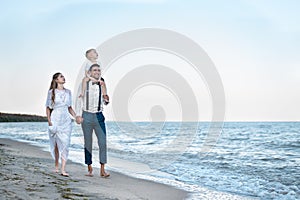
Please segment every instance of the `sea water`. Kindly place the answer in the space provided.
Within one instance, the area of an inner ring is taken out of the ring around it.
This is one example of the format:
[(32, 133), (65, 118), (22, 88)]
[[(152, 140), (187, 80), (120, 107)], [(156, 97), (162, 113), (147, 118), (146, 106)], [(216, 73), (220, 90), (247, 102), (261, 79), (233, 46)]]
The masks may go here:
[[(126, 122), (106, 122), (108, 151), (108, 169), (120, 172), (134, 177), (147, 179), (181, 188), (192, 193), (189, 199), (300, 199), (300, 122), (225, 122), (220, 135), (215, 135), (208, 151), (203, 151), (203, 147), (207, 144), (210, 122), (174, 122), (156, 123), (138, 122), (134, 123)], [(48, 141), (47, 123), (41, 122), (33, 123), (0, 123), (0, 137), (29, 142), (42, 147), (47, 151), (49, 145)], [(70, 159), (76, 162), (84, 163), (83, 146), (83, 135), (80, 126), (74, 124), (72, 133), (70, 151)], [(97, 163), (98, 151), (95, 137), (94, 139), (93, 158), (95, 167)]]

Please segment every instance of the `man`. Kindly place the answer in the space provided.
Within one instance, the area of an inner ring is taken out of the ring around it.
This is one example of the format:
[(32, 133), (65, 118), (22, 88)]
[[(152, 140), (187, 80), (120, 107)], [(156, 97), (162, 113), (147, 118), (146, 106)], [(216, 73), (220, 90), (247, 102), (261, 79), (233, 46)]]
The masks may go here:
[[(103, 109), (103, 97), (101, 89), (99, 82), (95, 82), (89, 81), (87, 84), (86, 91), (83, 98), (77, 98), (76, 109), (77, 114), (76, 119), (77, 124), (81, 124), (84, 136), (84, 144), (85, 162), (88, 166), (88, 172), (87, 176), (93, 176), (92, 159), (92, 142), (93, 130), (97, 137), (99, 149), (99, 160), (101, 167), (100, 176), (105, 178), (110, 176), (110, 174), (105, 172), (105, 165), (107, 162), (107, 154), (106, 137), (105, 118), (102, 113)], [(93, 79), (99, 80), (101, 73), (100, 67), (97, 63), (90, 66), (90, 74)]]

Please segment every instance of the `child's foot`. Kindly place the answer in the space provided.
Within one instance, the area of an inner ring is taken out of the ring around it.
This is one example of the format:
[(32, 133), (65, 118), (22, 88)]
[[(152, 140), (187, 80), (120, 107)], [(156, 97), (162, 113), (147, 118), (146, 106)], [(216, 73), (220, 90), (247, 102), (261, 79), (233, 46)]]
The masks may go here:
[(106, 93), (106, 95), (103, 95), (104, 104), (107, 105), (109, 102), (109, 97)]

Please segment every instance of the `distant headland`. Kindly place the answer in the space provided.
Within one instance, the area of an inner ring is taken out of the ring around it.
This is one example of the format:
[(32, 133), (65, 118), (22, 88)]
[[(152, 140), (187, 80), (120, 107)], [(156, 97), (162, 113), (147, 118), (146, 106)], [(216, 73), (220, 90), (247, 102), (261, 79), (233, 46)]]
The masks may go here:
[(24, 114), (18, 114), (4, 113), (0, 112), (0, 122), (45, 122), (47, 121), (47, 117), (43, 116), (34, 115)]

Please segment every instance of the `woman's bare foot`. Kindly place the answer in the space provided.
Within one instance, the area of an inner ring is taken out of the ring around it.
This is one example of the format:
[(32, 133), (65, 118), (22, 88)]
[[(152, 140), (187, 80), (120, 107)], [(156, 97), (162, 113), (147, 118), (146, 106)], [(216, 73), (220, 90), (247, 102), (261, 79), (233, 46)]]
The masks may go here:
[(59, 172), (59, 168), (57, 164), (55, 167), (55, 168), (54, 172), (57, 173)]
[(69, 174), (64, 171), (62, 171), (61, 174), (62, 176), (69, 177)]

